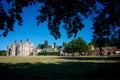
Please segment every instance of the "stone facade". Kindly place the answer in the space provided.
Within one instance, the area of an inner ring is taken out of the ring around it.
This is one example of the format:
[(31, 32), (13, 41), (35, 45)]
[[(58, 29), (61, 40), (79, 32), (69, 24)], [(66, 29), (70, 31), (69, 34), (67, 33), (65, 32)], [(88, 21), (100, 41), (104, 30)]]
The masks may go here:
[(7, 46), (7, 56), (27, 56), (32, 53), (34, 53), (34, 47), (33, 42), (32, 44), (28, 38), (27, 40), (24, 44), (21, 39), (20, 43), (16, 43), (16, 40), (14, 44), (11, 44)]
[(90, 45), (90, 50), (93, 50), (91, 51), (95, 50), (95, 47), (93, 45)]
[[(102, 52), (101, 50), (102, 54), (100, 55), (110, 55), (115, 54), (115, 53), (117, 49), (116, 47), (112, 47), (108, 46), (106, 47), (102, 47)], [(100, 53), (100, 51), (98, 47), (97, 48), (96, 47), (94, 51), (96, 52), (97, 55), (101, 54)]]
[(111, 47), (107, 46), (109, 47), (103, 47), (104, 55), (111, 55), (116, 53), (114, 52), (118, 49), (115, 47)]

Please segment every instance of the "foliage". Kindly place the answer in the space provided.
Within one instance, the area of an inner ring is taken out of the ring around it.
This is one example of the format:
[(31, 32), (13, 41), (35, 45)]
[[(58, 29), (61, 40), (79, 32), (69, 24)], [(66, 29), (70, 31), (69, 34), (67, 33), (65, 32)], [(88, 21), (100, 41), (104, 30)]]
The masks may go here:
[(63, 42), (63, 47), (68, 43), (64, 42)]
[(92, 46), (97, 47), (97, 43), (93, 41), (92, 41), (88, 44), (89, 46), (94, 45)]
[(104, 44), (105, 48), (107, 46), (113, 46), (114, 48), (114, 46), (118, 48), (120, 48), (120, 42), (118, 38), (113, 38), (111, 39), (106, 41), (105, 46)]
[(30, 53), (29, 56), (33, 56), (34, 54), (35, 53)]
[(43, 48), (48, 48), (49, 47), (48, 42), (46, 39), (43, 45)]
[(93, 35), (94, 33), (93, 37), (93, 41), (96, 42), (96, 43), (100, 50), (101, 52), (101, 47), (106, 45), (107, 42), (108, 44), (108, 41), (112, 40), (112, 36), (113, 36), (117, 37), (116, 40), (118, 39), (119, 42), (120, 40), (120, 14), (119, 16), (120, 12), (119, 10), (120, 8), (120, 2), (117, 0), (114, 1), (110, 0), (112, 1), (107, 1), (99, 0), (99, 3), (101, 3), (103, 7), (103, 9), (97, 11), (98, 14), (97, 15), (93, 20), (94, 24), (93, 22), (93, 27), (92, 29), (94, 30)]
[(9, 31), (13, 31), (13, 27), (15, 22), (18, 21), (18, 24), (21, 25), (23, 20), (22, 19), (21, 13), (23, 12), (23, 8), (26, 7), (30, 7), (28, 6), (35, 5), (37, 3), (41, 5), (41, 3), (43, 4), (40, 9), (41, 10), (37, 10), (41, 13), (36, 17), (38, 21), (38, 26), (41, 23), (45, 21), (48, 21), (48, 29), (49, 29), (51, 34), (57, 39), (58, 37), (59, 39), (61, 35), (59, 31), (59, 27), (62, 21), (64, 24), (63, 26), (66, 31), (67, 31), (68, 35), (68, 37), (71, 37), (74, 33), (76, 37), (77, 32), (83, 28), (85, 26), (82, 23), (83, 17), (87, 17), (91, 14), (93, 13), (91, 12), (97, 9), (95, 7), (96, 1), (100, 1), (98, 0), (66, 0), (16, 0), (14, 1), (10, 0), (6, 0), (10, 7), (11, 6), (6, 12), (3, 5), (4, 1), (0, 0), (1, 4), (0, 2), (1, 24), (1, 30), (5, 30), (4, 35), (5, 37)]
[(54, 41), (53, 45), (54, 43), (54, 48), (57, 48), (57, 45)]
[(48, 20), (48, 29), (49, 29), (51, 34), (56, 38), (54, 39), (57, 39), (61, 37), (61, 33), (59, 31), (60, 25), (63, 21), (64, 24), (63, 27), (67, 32), (69, 38), (74, 35), (75, 36), (76, 36), (78, 31), (82, 29), (84, 26), (82, 22), (82, 18), (83, 20), (82, 16), (83, 16), (87, 17), (90, 13), (91, 15), (91, 12), (94, 8), (93, 9), (94, 5), (93, 5), (95, 2), (95, 0), (89, 1), (91, 0), (83, 0), (85, 1), (81, 0), (82, 1), (78, 0), (45, 0), (44, 2), (43, 0), (44, 6), (42, 6), (40, 10), (39, 9), (40, 15), (37, 16), (38, 24), (47, 20)]
[[(111, 37), (111, 38), (108, 42), (109, 45), (112, 46), (117, 46), (115, 47), (120, 48), (120, 30), (118, 31), (112, 36)], [(117, 32), (117, 36), (116, 34)]]
[(59, 51), (62, 47), (63, 46), (57, 46), (57, 48)]
[[(104, 40), (104, 44), (102, 43), (103, 44), (102, 47), (105, 47), (110, 46), (120, 48), (120, 43), (119, 38), (115, 38), (115, 36), (114, 36), (110, 39), (106, 39)], [(93, 36), (92, 42), (89, 43), (89, 45), (94, 45), (95, 47), (99, 47), (98, 43), (97, 45), (97, 39), (96, 42), (94, 37)]]
[(6, 56), (7, 54), (8, 53), (4, 50), (0, 50), (0, 56)]
[(37, 46), (37, 49), (41, 49), (41, 45), (39, 43)]
[(78, 52), (80, 53), (88, 51), (88, 46), (85, 41), (81, 38), (80, 37), (71, 41), (67, 44), (68, 43), (64, 43), (64, 51), (67, 52), (73, 53)]
[[(57, 39), (61, 37), (60, 29), (60, 25), (63, 24), (63, 26), (62, 26), (66, 31), (68, 35), (69, 39), (72, 36), (76, 36), (78, 31), (85, 27), (83, 23), (82, 23), (84, 19), (92, 16), (93, 24), (94, 35), (93, 36), (94, 41), (96, 42), (100, 49), (101, 49), (101, 47), (105, 45), (106, 41), (106, 39), (108, 40), (112, 38), (111, 36), (115, 35), (117, 38), (119, 43), (120, 41), (120, 1), (118, 0), (78, 0), (5, 0), (10, 7), (7, 9), (3, 7), (4, 0), (0, 0), (0, 30), (4, 31), (2, 36), (6, 36), (7, 35), (9, 31), (14, 31), (14, 26), (15, 22), (18, 22), (19, 25), (22, 25), (23, 20), (21, 15), (24, 7), (28, 7), (31, 5), (36, 5), (36, 3), (41, 5), (42, 3), (42, 6), (40, 6), (39, 10), (38, 10), (40, 14), (36, 17), (38, 26), (42, 22), (48, 21), (48, 29), (50, 30), (50, 34), (52, 35)], [(102, 7), (104, 8), (101, 8)]]
[(39, 52), (38, 55), (57, 55), (59, 53), (57, 52)]
[(44, 44), (43, 46), (43, 44), (38, 44), (37, 47), (37, 49), (43, 49)]

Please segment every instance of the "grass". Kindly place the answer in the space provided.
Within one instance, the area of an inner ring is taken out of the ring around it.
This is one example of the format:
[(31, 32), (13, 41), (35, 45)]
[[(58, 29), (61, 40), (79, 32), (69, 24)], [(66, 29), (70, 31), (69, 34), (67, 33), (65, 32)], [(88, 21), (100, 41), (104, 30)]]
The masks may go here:
[(32, 56), (26, 57), (20, 56), (22, 57), (9, 56), (11, 57), (0, 57), (0, 79), (29, 79), (27, 80), (32, 79), (52, 80), (71, 80), (90, 79), (94, 80), (99, 79), (104, 79), (119, 80), (120, 78), (119, 73), (120, 75), (120, 57), (108, 57), (100, 56), (94, 57), (96, 56), (91, 56), (85, 57), (87, 56), (79, 57), (66, 57), (48, 56)]

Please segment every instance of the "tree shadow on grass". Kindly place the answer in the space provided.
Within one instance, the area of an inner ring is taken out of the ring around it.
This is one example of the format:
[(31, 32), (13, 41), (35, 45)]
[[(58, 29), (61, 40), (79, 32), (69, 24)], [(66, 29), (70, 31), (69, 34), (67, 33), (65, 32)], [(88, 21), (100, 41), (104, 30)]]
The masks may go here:
[(82, 80), (80, 79), (84, 80), (88, 79), (89, 80), (89, 79), (96, 80), (100, 79), (104, 80), (102, 79), (116, 80), (120, 79), (120, 75), (119, 77), (120, 71), (120, 63), (100, 63), (84, 62), (62, 62), (58, 64), (54, 64), (48, 63), (49, 64), (43, 63), (33, 63), (35, 64), (29, 63), (20, 63), (14, 64), (0, 63), (0, 80), (7, 80), (5, 79), (10, 80), (8, 79), (13, 80), (20, 79), (24, 80), (22, 79), (33, 80)]

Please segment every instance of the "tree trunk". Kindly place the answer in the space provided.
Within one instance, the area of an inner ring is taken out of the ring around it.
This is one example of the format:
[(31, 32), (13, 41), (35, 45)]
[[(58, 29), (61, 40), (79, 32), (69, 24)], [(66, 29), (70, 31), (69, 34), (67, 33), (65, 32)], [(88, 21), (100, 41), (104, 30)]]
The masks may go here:
[(99, 55), (103, 55), (102, 54), (103, 51), (101, 45), (99, 48)]
[(99, 55), (102, 55), (103, 49), (102, 51), (103, 40), (102, 42), (103, 39), (101, 34), (98, 36), (100, 36), (99, 40), (98, 44), (99, 42)]

